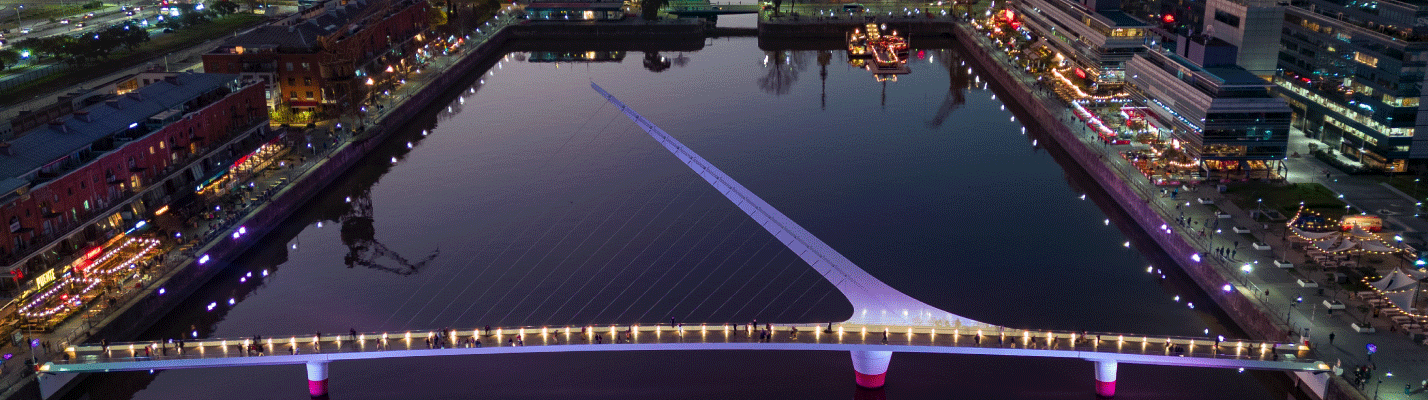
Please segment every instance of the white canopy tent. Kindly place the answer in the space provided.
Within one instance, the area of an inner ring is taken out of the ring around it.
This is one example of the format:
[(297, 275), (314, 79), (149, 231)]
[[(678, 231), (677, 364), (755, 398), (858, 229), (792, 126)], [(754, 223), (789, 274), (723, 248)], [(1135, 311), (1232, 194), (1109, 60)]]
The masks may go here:
[(1416, 297), (1418, 290), (1404, 290), (1406, 291), (1385, 294), (1383, 297), (1404, 311), (1411, 312), (1412, 307), (1415, 303)]
[(1399, 270), (1396, 269), (1381, 279), (1370, 284), (1381, 292), (1392, 292), (1413, 287), (1419, 282), (1415, 278)]

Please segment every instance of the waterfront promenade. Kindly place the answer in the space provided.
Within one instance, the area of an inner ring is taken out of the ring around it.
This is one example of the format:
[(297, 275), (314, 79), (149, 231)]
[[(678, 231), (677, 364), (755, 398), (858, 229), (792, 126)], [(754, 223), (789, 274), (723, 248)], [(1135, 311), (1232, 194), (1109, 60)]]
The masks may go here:
[[(1168, 189), (1181, 189), (1173, 196), (1163, 192), (1117, 153), (1124, 148), (1105, 144), (1072, 114), (1070, 106), (1013, 63), (982, 36), (966, 35), (969, 49), (988, 55), (1017, 82), (1006, 90), (1020, 90), (1034, 98), (1038, 106), (1054, 112), (1050, 121), (1037, 121), (1042, 124), (1058, 124), (1075, 135), (1068, 152), (1080, 151), (1094, 156), (1125, 190), (1105, 188), (1126, 207), (1125, 201), (1141, 203), (1159, 217), (1150, 217), (1126, 210), (1164, 250), (1193, 276), (1200, 265), (1211, 267), (1215, 277), (1200, 275), (1196, 282), (1220, 301), (1223, 308), (1251, 333), (1291, 341), (1307, 342), (1325, 351), (1325, 360), (1347, 371), (1365, 365), (1374, 371), (1360, 391), (1339, 392), (1354, 399), (1372, 397), (1379, 385), (1390, 389), (1377, 393), (1381, 399), (1406, 399), (1425, 392), (1420, 381), (1428, 377), (1428, 369), (1422, 361), (1428, 350), (1408, 336), (1388, 331), (1386, 321), (1373, 321), (1380, 328), (1377, 334), (1358, 334), (1349, 325), (1363, 316), (1355, 307), (1330, 313), (1319, 304), (1329, 299), (1355, 305), (1344, 290), (1320, 295), (1318, 289), (1303, 287), (1298, 280), (1307, 278), (1326, 283), (1322, 273), (1303, 273), (1274, 267), (1276, 259), (1303, 266), (1303, 254), (1287, 250), (1284, 221), (1256, 221), (1249, 212), (1236, 206), (1212, 185)], [(1342, 194), (1349, 204), (1378, 202), (1391, 190), (1366, 177), (1347, 176), (1334, 170), (1327, 179), (1321, 171), (1328, 167), (1312, 157), (1301, 157), (1288, 160), (1288, 182), (1319, 182)], [(1271, 250), (1254, 250), (1248, 238), (1233, 231), (1234, 226), (1246, 228), (1255, 239), (1269, 245)], [(1419, 230), (1425, 227), (1421, 219), (1402, 217), (1389, 220), (1403, 223), (1406, 230)], [(1216, 248), (1236, 250), (1233, 257), (1211, 256)], [(1330, 392), (1350, 386), (1345, 379), (1328, 386)], [(1308, 156), (1302, 135), (1294, 149)], [(1251, 303), (1257, 310), (1236, 309), (1235, 304)], [(1379, 350), (1371, 358), (1366, 349), (1371, 343)], [(1172, 266), (1150, 266), (1149, 274)], [(1184, 247), (1166, 244), (1167, 240), (1182, 243)], [(1230, 284), (1230, 292), (1220, 290), (1222, 284)], [(1177, 217), (1194, 223), (1176, 223)], [(1403, 394), (1405, 385), (1410, 387), (1410, 395)], [(1192, 261), (1192, 254), (1199, 255), (1200, 262)], [(1221, 210), (1228, 218), (1215, 214)]]
[[(314, 130), (303, 130), (301, 135), (312, 147), (297, 148), (282, 160), (274, 160), (272, 168), (239, 185), (253, 187), (253, 196), (244, 196), (242, 200), (220, 206), (229, 213), (226, 217), (203, 221), (180, 231), (187, 244), (170, 249), (165, 263), (149, 269), (139, 280), (139, 287), (123, 291), (112, 305), (88, 309), (70, 318), (48, 333), (34, 335), (35, 339), (50, 346), (30, 348), (12, 344), (0, 349), (0, 354), (14, 354), (12, 358), (1, 363), (0, 398), (12, 398), (34, 380), (26, 365), (32, 358), (40, 364), (64, 355), (61, 350), (74, 343), (82, 343), (103, 332), (113, 333), (116, 324), (127, 311), (138, 308), (152, 312), (156, 305), (146, 300), (163, 294), (160, 288), (194, 284), (190, 269), (207, 262), (212, 250), (235, 256), (243, 252), (223, 243), (232, 239), (228, 232), (241, 226), (256, 236), (276, 226), (256, 226), (259, 219), (268, 220), (279, 214), (285, 215), (295, 209), (302, 201), (274, 209), (269, 200), (280, 200), (291, 203), (297, 192), (312, 196), (311, 181), (331, 179), (338, 175), (334, 166), (349, 165), (366, 152), (351, 147), (360, 145), (367, 149), (376, 143), (364, 143), (379, 133), (401, 129), (401, 124), (383, 124), (395, 116), (406, 120), (414, 114), (404, 106), (421, 92), (421, 103), (430, 99), (427, 88), (443, 93), (448, 88), (433, 82), (454, 80), (445, 72), (456, 65), (487, 53), (476, 50), (497, 36), (501, 29), (517, 22), (512, 14), (504, 12), (479, 31), (471, 33), (461, 51), (427, 59), (421, 71), (407, 77), (406, 84), (395, 88), (373, 107), (365, 119), (370, 125), (363, 130), (353, 129), (352, 123), (339, 129), (330, 122), (321, 124)], [(143, 327), (126, 326), (122, 329), (143, 331)], [(411, 104), (421, 110), (426, 104)]]

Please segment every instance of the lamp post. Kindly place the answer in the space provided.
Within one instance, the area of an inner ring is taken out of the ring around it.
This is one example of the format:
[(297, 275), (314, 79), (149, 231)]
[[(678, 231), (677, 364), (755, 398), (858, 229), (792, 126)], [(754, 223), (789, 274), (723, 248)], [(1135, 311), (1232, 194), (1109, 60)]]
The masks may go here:
[(1241, 270), (1244, 274), (1243, 279), (1243, 283), (1248, 287), (1248, 277), (1253, 270), (1253, 265), (1246, 263), (1241, 266)]
[(1261, 198), (1257, 199), (1257, 205), (1258, 215), (1256, 219), (1257, 221), (1259, 217), (1263, 217), (1264, 215), (1262, 206), (1263, 200), (1264, 199)]
[[(1396, 241), (1398, 245), (1396, 250), (1398, 249), (1402, 249), (1403, 247), (1402, 243), (1404, 238), (1400, 235), (1395, 235), (1394, 238)], [(1402, 258), (1404, 257), (1396, 257), (1398, 256), (1394, 257), (1400, 260), (1400, 265), (1402, 266), (1406, 261)]]

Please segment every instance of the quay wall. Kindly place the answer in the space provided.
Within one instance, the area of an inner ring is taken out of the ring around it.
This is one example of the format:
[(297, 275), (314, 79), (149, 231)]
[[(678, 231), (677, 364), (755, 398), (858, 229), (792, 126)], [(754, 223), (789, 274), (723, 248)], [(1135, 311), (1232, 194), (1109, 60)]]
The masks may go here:
[(531, 21), (505, 28), (512, 39), (546, 39), (569, 40), (588, 40), (592, 38), (607, 39), (649, 39), (672, 38), (697, 38), (702, 42), (706, 25), (702, 20), (691, 19), (651, 22), (579, 23), (545, 22)]
[[(1151, 238), (1239, 326), (1253, 337), (1283, 342), (1292, 340), (1283, 326), (1272, 316), (1253, 302), (1243, 288), (1228, 293), (1221, 290), (1223, 284), (1232, 283), (1231, 278), (1224, 276), (1209, 263), (1193, 261), (1190, 256), (1198, 251), (1179, 234), (1166, 234), (1159, 231), (1161, 225), (1175, 225), (1150, 208), (1148, 194), (1139, 193), (1117, 175), (1098, 154), (1084, 145), (1050, 107), (1040, 100), (982, 47), (975, 44), (974, 33), (963, 24), (953, 24), (956, 38), (968, 60), (979, 65), (984, 76), (1006, 90), (1011, 103), (1021, 107), (1032, 117), (1026, 124), (1051, 136), (1102, 189), (1107, 193), (1147, 236)], [(1336, 376), (1330, 381), (1323, 399), (1328, 400), (1364, 398), (1345, 379)]]
[[(224, 239), (211, 243), (195, 252), (195, 258), (207, 254), (210, 260), (201, 266), (194, 261), (159, 279), (125, 308), (100, 323), (89, 339), (129, 340), (145, 331), (190, 295), (194, 293), (220, 271), (230, 266), (240, 256), (330, 184), (334, 182), (391, 134), (400, 130), (426, 108), (432, 100), (450, 88), (453, 83), (483, 61), (498, 55), (510, 35), (500, 31), (419, 91), (396, 107), (378, 124), (374, 125), (329, 155), (327, 159), (294, 181), (236, 225), (245, 227), (249, 233), (238, 239)], [(157, 295), (158, 288), (165, 288), (165, 294)]]
[(920, 37), (952, 37), (955, 22), (947, 17), (930, 18), (916, 17), (888, 17), (884, 16), (848, 19), (819, 19), (815, 17), (803, 17), (802, 19), (773, 21), (760, 20), (758, 26), (759, 39), (804, 38), (825, 38), (846, 39), (851, 30), (863, 28), (866, 23), (886, 24), (889, 31), (895, 30), (901, 35), (912, 37), (914, 41)]
[[(97, 324), (90, 334), (89, 342), (103, 338), (112, 341), (130, 340), (145, 331), (219, 272), (228, 267), (254, 244), (259, 242), (295, 212), (354, 166), (388, 137), (401, 130), (424, 112), (433, 101), (444, 94), (469, 73), (483, 65), (493, 64), (507, 49), (512, 42), (570, 37), (609, 39), (634, 38), (648, 38), (652, 34), (674, 38), (694, 38), (702, 42), (703, 23), (673, 23), (665, 24), (578, 25), (574, 26), (533, 24), (513, 25), (500, 30), (407, 99), (394, 107), (379, 123), (371, 126), (328, 156), (326, 160), (295, 180), (271, 199), (235, 225), (245, 227), (249, 233), (239, 239), (223, 239), (196, 250), (195, 256), (209, 255), (209, 261), (201, 266), (192, 261), (158, 280), (119, 311)], [(156, 294), (161, 287), (166, 294)]]

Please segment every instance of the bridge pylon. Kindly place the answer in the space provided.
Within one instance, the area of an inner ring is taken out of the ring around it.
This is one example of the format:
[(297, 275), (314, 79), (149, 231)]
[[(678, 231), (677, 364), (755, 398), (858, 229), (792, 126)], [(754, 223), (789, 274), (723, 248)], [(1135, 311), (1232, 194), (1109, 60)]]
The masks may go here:
[(723, 195), (838, 289), (853, 306), (855, 312), (846, 323), (869, 325), (884, 325), (961, 328), (997, 328), (992, 325), (966, 318), (934, 307), (900, 292), (863, 270), (709, 162), (617, 99), (595, 83), (591, 83), (591, 87)]
[(322, 398), (328, 396), (328, 382), (329, 376), (328, 365), (329, 361), (308, 361), (306, 365), (309, 392), (312, 397), (317, 398)]
[(1117, 368), (1117, 361), (1113, 360), (1092, 360), (1095, 365), (1096, 392), (1099, 397), (1108, 398), (1114, 397), (1115, 393)]
[(869, 389), (877, 389), (885, 386), (885, 380), (893, 351), (850, 351), (855, 374), (855, 381), (858, 386)]

